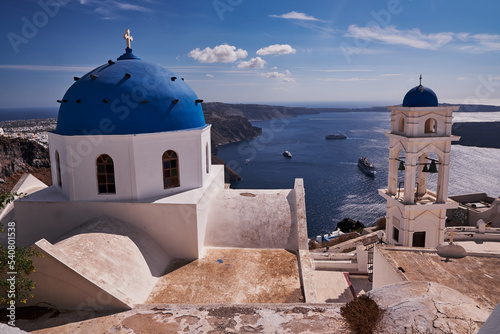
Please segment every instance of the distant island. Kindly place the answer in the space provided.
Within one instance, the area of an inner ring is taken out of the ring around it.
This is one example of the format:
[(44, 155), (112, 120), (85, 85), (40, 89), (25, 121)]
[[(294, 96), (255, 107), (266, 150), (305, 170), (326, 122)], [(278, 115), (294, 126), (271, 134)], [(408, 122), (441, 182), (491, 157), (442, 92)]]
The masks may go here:
[(458, 142), (452, 142), (452, 144), (467, 146), (471, 146), (491, 148), (495, 148), (500, 149), (500, 122), (463, 122), (453, 124), (452, 129), (452, 134), (462, 137)]

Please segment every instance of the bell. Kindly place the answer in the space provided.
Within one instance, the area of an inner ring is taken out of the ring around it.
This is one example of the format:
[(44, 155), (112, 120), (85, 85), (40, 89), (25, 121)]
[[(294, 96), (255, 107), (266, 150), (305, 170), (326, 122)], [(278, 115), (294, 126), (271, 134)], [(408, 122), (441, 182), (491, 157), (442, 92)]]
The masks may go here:
[(431, 173), (436, 173), (438, 172), (436, 164), (437, 163), (433, 160), (432, 160), (429, 167), (428, 172)]
[(399, 171), (403, 171), (405, 170), (405, 166), (403, 161), (400, 161), (398, 169)]
[(426, 163), (425, 165), (424, 163), (424, 166), (422, 170), (422, 172), (427, 173), (429, 172), (429, 170)]

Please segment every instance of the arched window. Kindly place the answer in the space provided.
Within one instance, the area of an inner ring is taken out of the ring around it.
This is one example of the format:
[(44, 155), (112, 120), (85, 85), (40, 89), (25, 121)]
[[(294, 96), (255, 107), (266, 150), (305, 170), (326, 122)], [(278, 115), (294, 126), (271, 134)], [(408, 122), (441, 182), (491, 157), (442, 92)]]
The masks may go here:
[(162, 157), (163, 177), (164, 189), (176, 187), (180, 187), (179, 174), (179, 170), (178, 157), (175, 151), (171, 150), (167, 150)]
[(57, 183), (59, 187), (62, 187), (61, 171), (60, 164), (60, 159), (58, 151), (56, 149), (55, 153), (56, 169), (57, 179)]
[(405, 122), (405, 120), (402, 116), (399, 121), (399, 127), (398, 131), (400, 132), (404, 132)]
[(208, 143), (206, 143), (206, 173), (210, 173), (210, 163), (209, 148)]
[(430, 118), (426, 120), (425, 124), (425, 128), (424, 132), (427, 133), (436, 133), (436, 131), (437, 123), (435, 119), (431, 118)]
[(97, 170), (98, 194), (116, 194), (115, 180), (114, 169), (114, 164), (112, 159), (108, 154), (103, 154), (98, 157), (96, 162)]

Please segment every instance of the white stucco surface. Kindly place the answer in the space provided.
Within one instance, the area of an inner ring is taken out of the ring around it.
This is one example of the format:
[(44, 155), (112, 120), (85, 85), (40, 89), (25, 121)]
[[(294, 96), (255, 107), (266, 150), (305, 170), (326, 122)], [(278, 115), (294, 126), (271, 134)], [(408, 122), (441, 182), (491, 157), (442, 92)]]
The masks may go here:
[(229, 189), (221, 192), (214, 198), (209, 215), (209, 220), (205, 242), (205, 246), (216, 247), (259, 248), (286, 248), (290, 237), (292, 221), (291, 217), (290, 204), (287, 198), (292, 190), (235, 190)]
[[(158, 279), (162, 275), (170, 260), (168, 255), (161, 246), (156, 243), (153, 238), (138, 228), (130, 224), (111, 217), (99, 217), (77, 227), (62, 237), (54, 246), (47, 242), (36, 243), (40, 250), (65, 266), (68, 270), (79, 274), (86, 280), (131, 306), (145, 301)], [(61, 288), (59, 279), (51, 279), (53, 266), (43, 261), (39, 261), (33, 280), (37, 283), (38, 290), (53, 291), (52, 295), (36, 294), (36, 300), (50, 303), (67, 295), (66, 305), (79, 305), (80, 300), (71, 300), (71, 293)], [(63, 276), (67, 274), (59, 274)]]
[(148, 234), (172, 257), (196, 259), (201, 255), (204, 238), (204, 231), (211, 200), (224, 186), (223, 182), (224, 172), (223, 166), (212, 166), (210, 176), (206, 186), (166, 197), (152, 198), (147, 200), (127, 202), (91, 201), (72, 201), (67, 199), (53, 186), (33, 194), (29, 197), (15, 202), (15, 210), (17, 223), (17, 243), (21, 246), (29, 246), (43, 238), (52, 243), (57, 242), (61, 236), (83, 223), (100, 216), (110, 216), (134, 225)]
[[(66, 136), (49, 133), (50, 150), (52, 177), (57, 188), (68, 198), (72, 200), (87, 200), (110, 201), (146, 199), (155, 196), (166, 196), (191, 189), (203, 187), (209, 179), (209, 174), (206, 167), (207, 162), (207, 143), (209, 148), (208, 152), (210, 156), (210, 124), (202, 128), (186, 130), (134, 135)], [(107, 154), (113, 159), (116, 194), (99, 194), (97, 187), (96, 160), (101, 154)], [(162, 154), (169, 149), (177, 152), (179, 169), (180, 187), (164, 189), (163, 184)], [(55, 154), (56, 150), (60, 156), (61, 187), (57, 186), (56, 180), (58, 179)], [(211, 164), (211, 155), (208, 160)]]
[(397, 268), (394, 268), (393, 264), (388, 262), (388, 260), (379, 250), (377, 246), (375, 246), (373, 254), (373, 289), (374, 289), (390, 284), (398, 283), (404, 281), (404, 278), (396, 272)]

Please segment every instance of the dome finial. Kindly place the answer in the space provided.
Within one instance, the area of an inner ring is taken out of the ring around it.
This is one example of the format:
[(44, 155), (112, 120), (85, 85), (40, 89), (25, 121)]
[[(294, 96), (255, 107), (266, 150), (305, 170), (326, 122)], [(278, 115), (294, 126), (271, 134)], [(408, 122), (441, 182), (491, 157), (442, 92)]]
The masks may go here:
[(420, 87), (422, 84), (421, 83), (422, 79), (422, 75), (420, 73), (420, 79), (419, 77), (420, 81)]
[(126, 33), (123, 36), (123, 37), (126, 41), (128, 50), (129, 49), (131, 49), (131, 41), (133, 41), (133, 37), (130, 34), (130, 29), (126, 29)]

